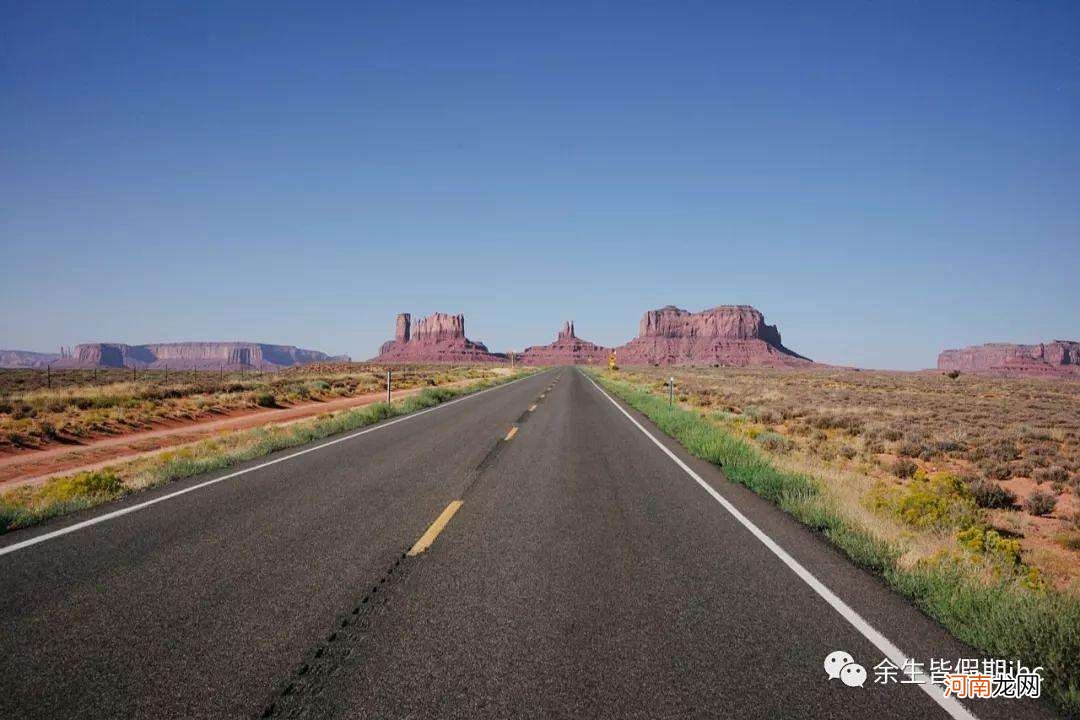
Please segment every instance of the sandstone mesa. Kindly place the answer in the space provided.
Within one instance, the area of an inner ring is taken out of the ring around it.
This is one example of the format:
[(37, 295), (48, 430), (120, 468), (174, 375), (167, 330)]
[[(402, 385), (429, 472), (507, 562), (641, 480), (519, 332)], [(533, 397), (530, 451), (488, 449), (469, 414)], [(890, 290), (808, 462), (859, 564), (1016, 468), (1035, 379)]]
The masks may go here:
[(762, 313), (755, 308), (745, 305), (725, 305), (695, 313), (669, 305), (663, 308), (646, 312), (640, 321), (638, 337), (616, 349), (619, 363), (629, 365), (699, 365), (795, 367), (812, 365), (812, 361), (784, 347), (777, 326), (766, 324)]
[(938, 357), (937, 368), (944, 371), (955, 371), (1011, 377), (1071, 377), (1080, 378), (1080, 341), (1055, 340), (1047, 343), (1030, 344), (992, 343), (942, 351)]
[(130, 345), (122, 343), (101, 342), (78, 344), (71, 355), (59, 359), (52, 366), (60, 368), (80, 368), (91, 367), (157, 369), (166, 367), (178, 369), (219, 369), (232, 370), (253, 368), (272, 370), (320, 361), (349, 361), (348, 356), (331, 356), (323, 352), (305, 349), (294, 346), (247, 342), (185, 342)]

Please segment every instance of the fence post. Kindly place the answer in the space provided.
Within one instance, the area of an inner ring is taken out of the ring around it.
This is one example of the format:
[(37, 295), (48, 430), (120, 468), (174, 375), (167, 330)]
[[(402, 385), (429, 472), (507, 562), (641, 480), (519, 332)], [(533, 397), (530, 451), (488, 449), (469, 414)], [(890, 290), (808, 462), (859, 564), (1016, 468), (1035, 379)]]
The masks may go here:
[(165, 364), (164, 369), (164, 384), (167, 385), (168, 383), (168, 368), (167, 364)]
[(51, 390), (51, 363), (50, 363), (48, 364), (47, 365), (47, 388)]
[(388, 369), (386, 376), (386, 387), (387, 397), (386, 402), (389, 404), (391, 401), (391, 370)]
[(673, 405), (673, 392), (674, 384), (675, 380), (673, 376), (669, 380), (669, 406)]

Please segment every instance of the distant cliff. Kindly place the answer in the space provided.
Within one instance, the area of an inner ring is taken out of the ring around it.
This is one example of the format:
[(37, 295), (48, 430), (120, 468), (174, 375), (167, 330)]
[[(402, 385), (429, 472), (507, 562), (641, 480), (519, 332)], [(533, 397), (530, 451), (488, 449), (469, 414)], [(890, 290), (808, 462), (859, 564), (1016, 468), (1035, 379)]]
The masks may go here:
[(1080, 377), (1080, 341), (1055, 340), (1051, 342), (1027, 345), (1006, 343), (995, 343), (944, 350), (938, 357), (938, 368), (942, 370), (1009, 376)]
[(0, 350), (0, 368), (43, 368), (60, 359), (61, 355), (53, 353), (42, 353), (30, 351), (14, 350)]
[(72, 356), (57, 361), (55, 367), (118, 367), (196, 369), (232, 369), (255, 368), (271, 370), (319, 361), (349, 361), (348, 356), (331, 356), (325, 353), (293, 346), (246, 342), (180, 342), (174, 343), (131, 345), (119, 343), (87, 343), (76, 346)]

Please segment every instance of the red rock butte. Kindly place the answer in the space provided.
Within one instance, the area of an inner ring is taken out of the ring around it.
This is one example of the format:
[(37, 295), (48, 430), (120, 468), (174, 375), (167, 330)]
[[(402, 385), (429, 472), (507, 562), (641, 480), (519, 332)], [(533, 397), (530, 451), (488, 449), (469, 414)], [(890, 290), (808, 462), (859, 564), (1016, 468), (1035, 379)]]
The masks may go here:
[(945, 371), (957, 371), (1009, 377), (1057, 377), (1080, 378), (1080, 342), (1074, 341), (1056, 340), (1051, 342), (1027, 345), (1006, 343), (995, 343), (944, 350), (938, 357), (938, 369)]
[(766, 324), (762, 313), (750, 305), (725, 305), (695, 313), (672, 306), (646, 312), (640, 320), (638, 337), (615, 349), (619, 365), (697, 365), (794, 367), (811, 365), (812, 361), (784, 347), (776, 326)]
[(463, 314), (454, 315), (438, 312), (416, 321), (414, 328), (410, 313), (397, 314), (395, 337), (381, 346), (380, 353), (373, 361), (380, 362), (437, 362), (458, 363), (481, 362), (503, 362), (506, 358), (489, 352), (485, 344), (466, 339)]
[(547, 345), (529, 347), (522, 352), (520, 358), (522, 363), (528, 365), (556, 365), (601, 364), (605, 362), (612, 349), (600, 346), (576, 336), (573, 321), (567, 321), (554, 342)]

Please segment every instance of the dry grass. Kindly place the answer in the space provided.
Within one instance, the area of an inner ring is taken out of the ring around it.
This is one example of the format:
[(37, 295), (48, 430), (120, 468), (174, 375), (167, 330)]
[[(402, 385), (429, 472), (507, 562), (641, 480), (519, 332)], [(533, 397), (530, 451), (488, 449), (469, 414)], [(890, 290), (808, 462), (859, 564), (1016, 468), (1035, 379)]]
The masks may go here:
[[(52, 443), (134, 432), (161, 424), (191, 422), (259, 407), (278, 407), (379, 392), (385, 388), (386, 366), (361, 363), (319, 363), (273, 373), (170, 372), (167, 383), (164, 371), (140, 371), (133, 383), (130, 372), (77, 370), (52, 372), (53, 388), (45, 388), (45, 371), (0, 370), (0, 451), (40, 447)], [(458, 380), (494, 378), (507, 369), (496, 366), (405, 365), (393, 367), (393, 388), (400, 389), (441, 385)]]
[[(1080, 506), (1080, 382), (983, 378), (965, 375), (953, 378), (931, 373), (887, 373), (840, 370), (801, 371), (735, 368), (640, 368), (618, 373), (622, 378), (664, 393), (664, 381), (674, 375), (678, 402), (700, 412), (719, 425), (757, 444), (784, 468), (820, 477), (844, 510), (882, 537), (908, 536), (912, 558), (956, 548), (958, 532), (980, 524), (1019, 544), (1022, 559), (1058, 588), (1076, 588), (1080, 579), (1080, 526), (1075, 518)], [(956, 487), (931, 480), (944, 472)]]

